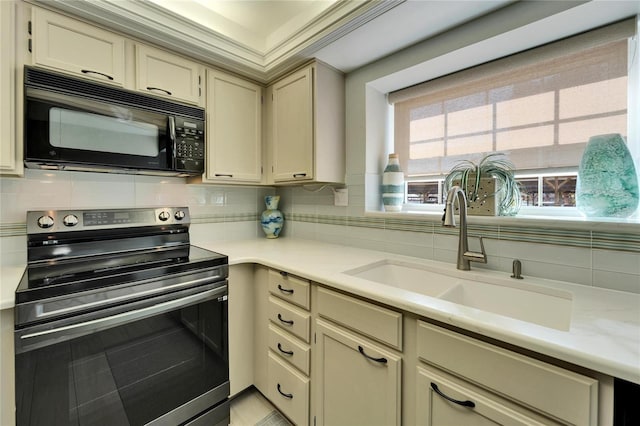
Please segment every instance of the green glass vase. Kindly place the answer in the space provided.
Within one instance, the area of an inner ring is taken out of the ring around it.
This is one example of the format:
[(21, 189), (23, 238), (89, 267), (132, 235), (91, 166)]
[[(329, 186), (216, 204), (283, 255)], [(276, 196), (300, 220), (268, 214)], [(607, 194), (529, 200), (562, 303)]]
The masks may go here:
[(576, 205), (580, 212), (588, 217), (614, 217), (625, 218), (631, 216), (637, 210), (640, 197), (639, 193), (638, 178), (632, 157), (621, 134), (605, 134), (591, 137), (584, 151), (579, 168), (576, 192)]

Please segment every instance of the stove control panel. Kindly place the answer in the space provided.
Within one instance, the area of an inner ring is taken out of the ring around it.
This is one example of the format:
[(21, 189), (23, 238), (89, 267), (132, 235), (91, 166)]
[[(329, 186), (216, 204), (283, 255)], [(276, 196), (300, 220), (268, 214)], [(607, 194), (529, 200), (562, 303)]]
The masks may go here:
[(189, 207), (173, 207), (169, 208), (153, 208), (86, 210), (27, 211), (27, 234), (36, 234), (85, 230), (122, 228), (176, 224), (185, 225), (190, 224)]

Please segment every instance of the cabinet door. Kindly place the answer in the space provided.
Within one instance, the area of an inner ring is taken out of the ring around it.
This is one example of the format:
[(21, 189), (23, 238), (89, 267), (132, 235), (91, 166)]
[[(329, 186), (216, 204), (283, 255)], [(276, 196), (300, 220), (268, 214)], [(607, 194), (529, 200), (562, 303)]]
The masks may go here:
[(319, 425), (382, 425), (387, 426), (400, 424), (401, 401), (401, 359), (398, 355), (375, 344), (366, 339), (320, 319), (316, 321), (317, 345), (314, 354), (316, 373), (313, 378), (316, 398), (316, 419)]
[(558, 424), (549, 419), (538, 416), (524, 408), (515, 406), (495, 395), (474, 388), (465, 382), (426, 366), (421, 366), (417, 368), (416, 417), (416, 423), (420, 425), (435, 426), (463, 425), (468, 426), (510, 425), (519, 426), (529, 426)]
[(274, 84), (273, 91), (272, 126), (273, 138), (272, 142), (273, 166), (273, 178), (275, 182), (295, 181), (299, 180), (303, 181), (313, 179), (314, 149), (313, 126), (313, 67), (307, 67)]
[(16, 88), (15, 75), (16, 64), (15, 57), (15, 3), (11, 1), (1, 1), (0, 6), (0, 37), (3, 41), (3, 46), (0, 52), (0, 174), (18, 174), (22, 172), (21, 156), (16, 136), (16, 118), (15, 114), (16, 108), (15, 102), (16, 98), (15, 93)]
[(207, 144), (208, 152), (206, 176), (208, 180), (223, 182), (260, 182), (262, 175), (262, 88), (258, 85), (218, 71), (207, 70)]
[(197, 104), (200, 98), (200, 64), (161, 50), (138, 44), (136, 48), (136, 89), (142, 91), (165, 97)]
[(268, 391), (266, 395), (272, 403), (276, 405), (283, 413), (297, 425), (309, 425), (309, 379), (305, 376), (296, 371), (276, 355), (270, 352), (268, 353), (268, 378), (269, 384)]
[(34, 7), (33, 12), (33, 60), (35, 64), (73, 73), (91, 79), (123, 86), (125, 73), (125, 39), (118, 35), (95, 27), (86, 23)]

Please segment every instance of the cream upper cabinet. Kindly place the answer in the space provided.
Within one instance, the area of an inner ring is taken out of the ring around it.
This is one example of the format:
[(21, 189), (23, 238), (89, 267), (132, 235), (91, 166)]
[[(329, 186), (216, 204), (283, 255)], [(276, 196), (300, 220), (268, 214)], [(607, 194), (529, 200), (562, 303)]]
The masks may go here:
[(261, 183), (262, 174), (262, 87), (253, 83), (222, 72), (209, 69), (206, 73), (207, 87), (207, 99), (206, 103), (207, 119), (207, 152), (206, 175), (203, 180), (222, 183)]
[(71, 73), (99, 81), (124, 86), (125, 82), (125, 38), (119, 35), (80, 21), (39, 8), (32, 7), (32, 58), (33, 64)]
[(312, 377), (316, 398), (315, 412), (317, 425), (364, 425), (368, 426), (379, 425), (384, 426), (399, 425), (401, 417), (401, 357), (394, 352), (359, 335), (318, 318), (316, 322), (315, 372)]
[(319, 62), (315, 62), (273, 84), (270, 89), (272, 103), (270, 107), (272, 180), (276, 183), (307, 182), (344, 182), (345, 166), (344, 119), (344, 78), (342, 74)]
[(22, 151), (16, 135), (16, 66), (15, 37), (16, 5), (14, 1), (1, 1), (0, 6), (0, 37), (3, 41), (3, 46), (0, 52), (0, 174), (21, 174), (23, 170), (22, 161)]
[(136, 67), (136, 90), (145, 92), (181, 101), (198, 104), (200, 100), (201, 90), (200, 84), (202, 79), (200, 64), (177, 55), (138, 43), (135, 47)]

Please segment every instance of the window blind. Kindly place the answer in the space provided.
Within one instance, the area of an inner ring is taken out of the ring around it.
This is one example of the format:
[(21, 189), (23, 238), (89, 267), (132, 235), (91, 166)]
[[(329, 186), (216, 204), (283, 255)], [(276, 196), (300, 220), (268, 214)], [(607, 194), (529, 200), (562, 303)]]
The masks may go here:
[(627, 133), (627, 107), (628, 38), (635, 34), (635, 19), (630, 19), (458, 72), (388, 94), (395, 111), (395, 151), (399, 153), (403, 168), (409, 176), (442, 176), (459, 160), (478, 158), (486, 153), (498, 151), (507, 154), (518, 170), (560, 169), (576, 167), (589, 136), (604, 133)]

